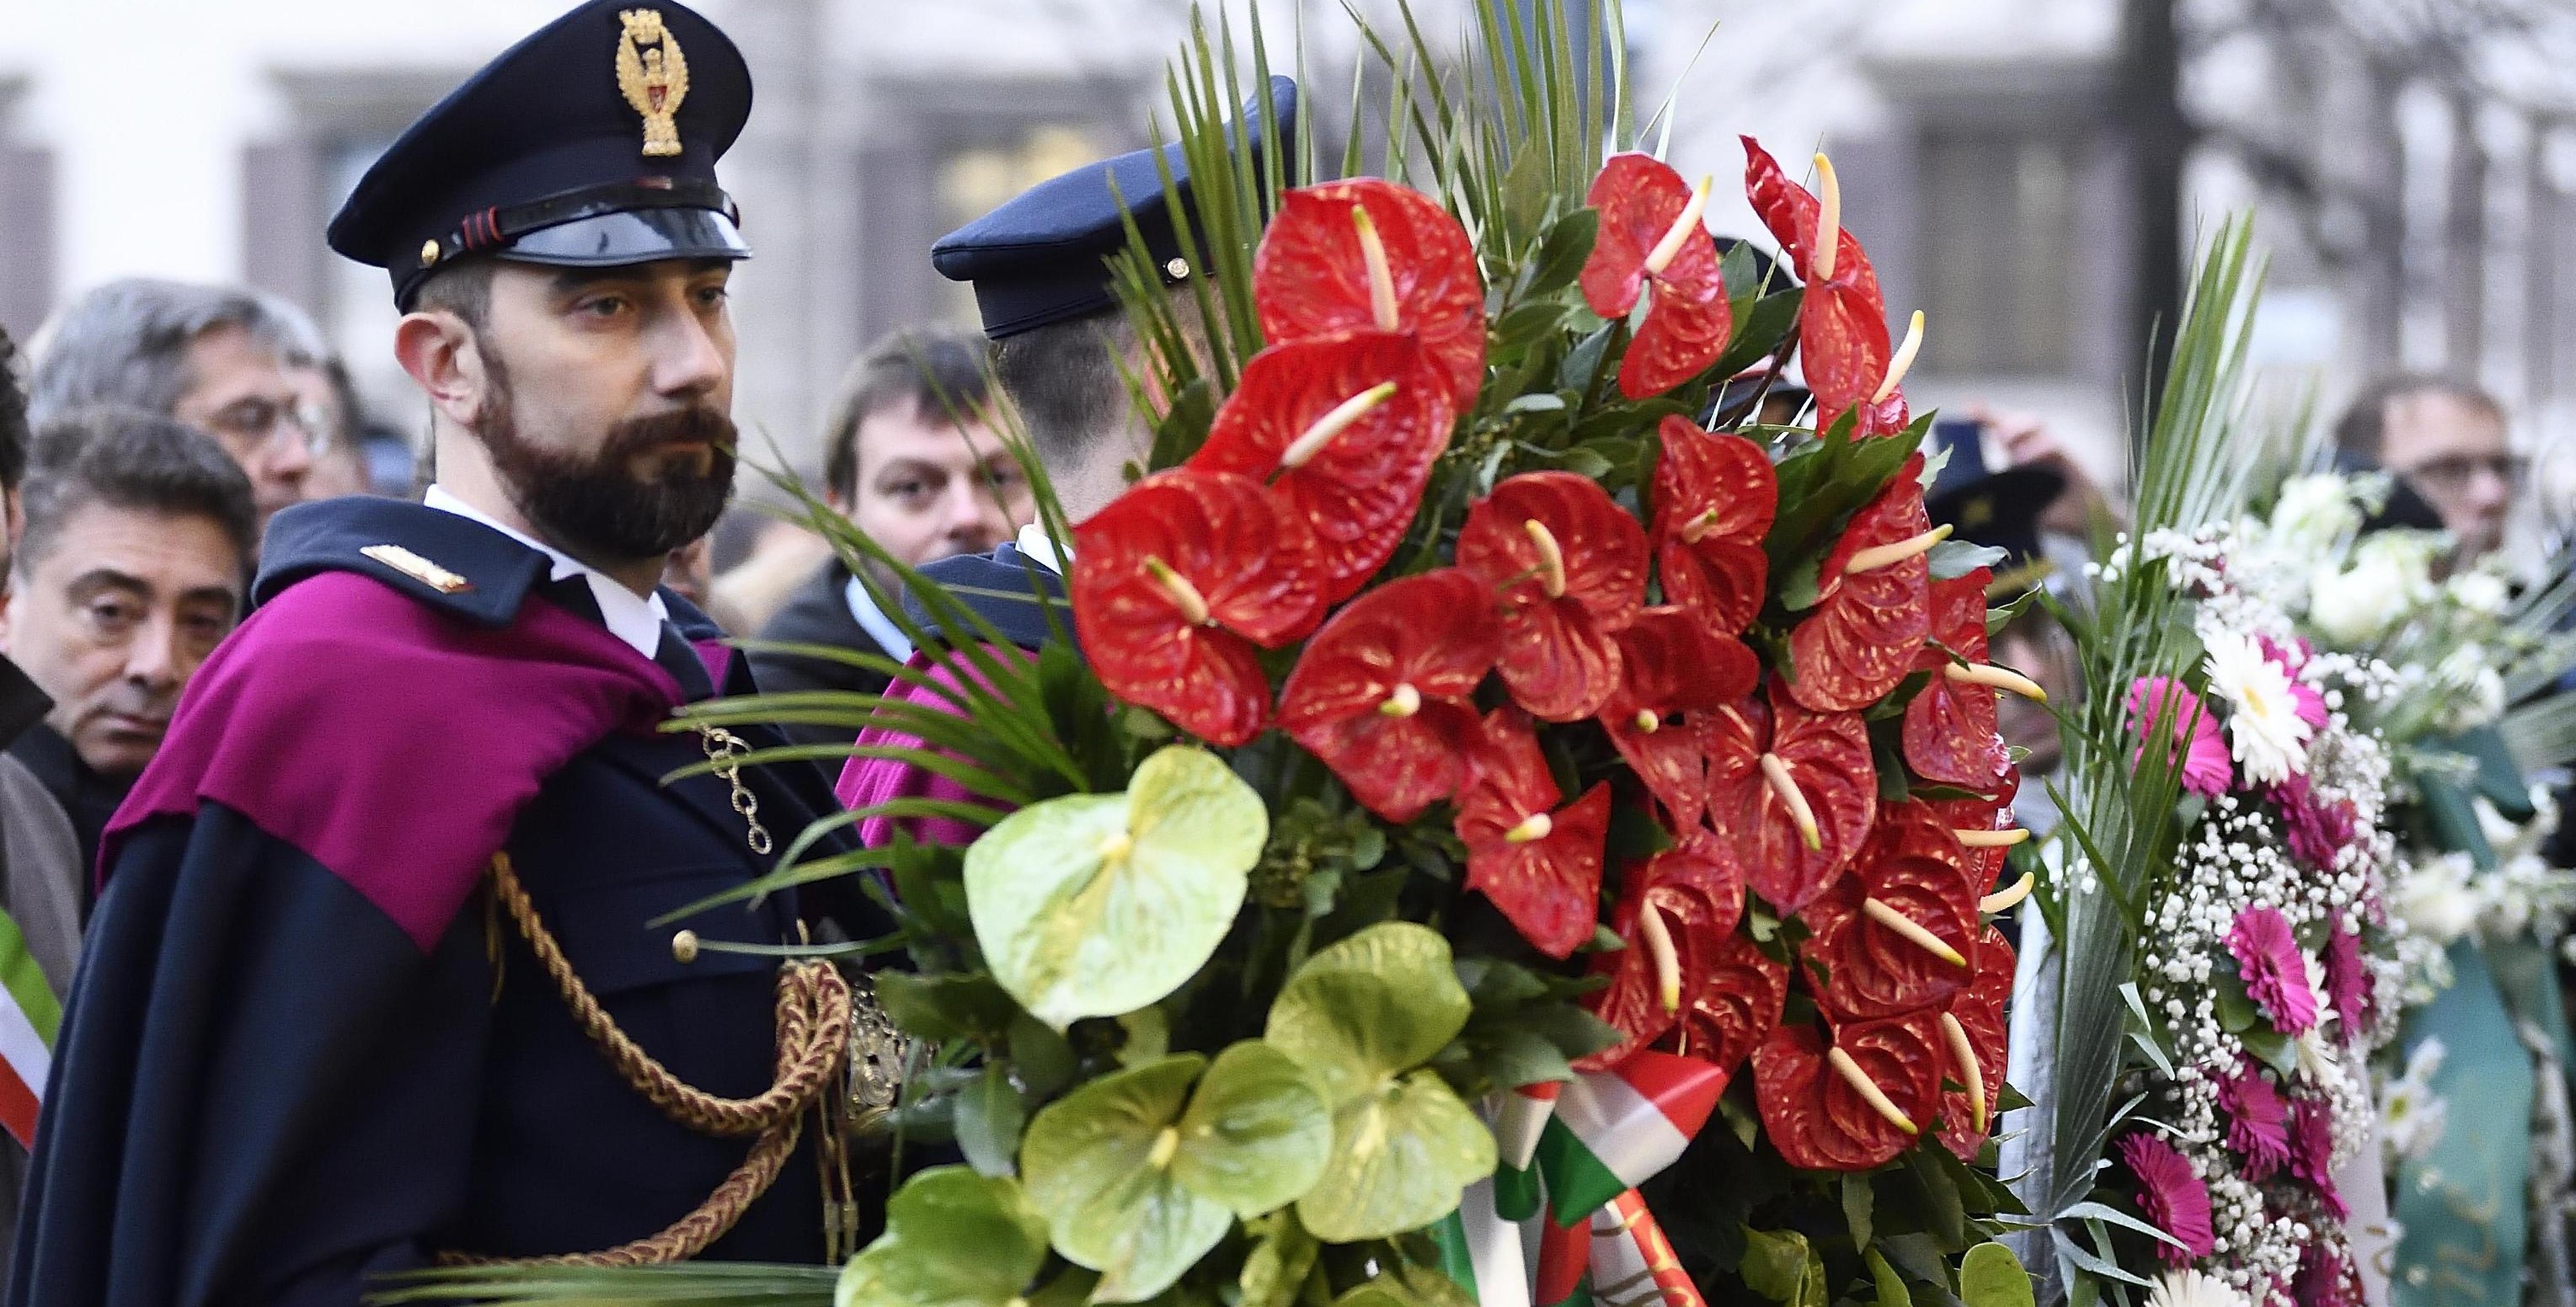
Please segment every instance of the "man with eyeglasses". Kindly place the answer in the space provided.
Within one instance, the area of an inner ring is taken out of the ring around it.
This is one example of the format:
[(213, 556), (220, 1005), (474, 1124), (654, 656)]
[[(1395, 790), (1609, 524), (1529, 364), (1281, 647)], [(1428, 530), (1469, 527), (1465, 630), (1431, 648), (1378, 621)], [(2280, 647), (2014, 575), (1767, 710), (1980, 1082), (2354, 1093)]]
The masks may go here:
[(34, 339), (30, 415), (36, 426), (73, 411), (111, 405), (174, 418), (213, 435), (251, 480), (260, 528), (279, 510), (310, 497), (308, 479), (331, 438), (315, 419), (295, 379), (296, 370), (317, 366), (325, 351), (318, 329), (302, 311), (272, 296), (238, 288), (139, 278), (106, 283), (68, 304)]
[(2406, 374), (2379, 381), (2357, 397), (2335, 426), (2336, 445), (2343, 456), (2390, 471), (2439, 515), (2441, 526), (2457, 539), (2456, 564), (2465, 564), (2499, 548), (2506, 519), (2527, 470), (2527, 461), (2508, 446), (2506, 413), (2498, 401), (2472, 383), (2432, 375)]

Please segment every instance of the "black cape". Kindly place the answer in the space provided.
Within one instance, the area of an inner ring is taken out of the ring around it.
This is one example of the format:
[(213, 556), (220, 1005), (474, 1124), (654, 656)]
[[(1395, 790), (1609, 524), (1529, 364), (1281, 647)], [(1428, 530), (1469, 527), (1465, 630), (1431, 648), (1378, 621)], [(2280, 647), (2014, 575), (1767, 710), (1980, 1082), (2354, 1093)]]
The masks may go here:
[[(8, 1300), (31, 1307), (164, 1307), (227, 1303), (345, 1304), (444, 1251), (518, 1257), (595, 1250), (654, 1234), (693, 1208), (743, 1160), (748, 1144), (689, 1133), (631, 1091), (580, 1031), (532, 955), (478, 886), (492, 850), (505, 849), (572, 963), (622, 1029), (685, 1081), (726, 1097), (758, 1093), (773, 1078), (773, 966), (764, 959), (705, 951), (683, 964), (654, 918), (764, 871), (720, 781), (660, 782), (700, 755), (696, 738), (652, 731), (679, 698), (752, 688), (738, 661), (692, 656), (715, 628), (677, 598), (663, 650), (646, 660), (547, 585), (545, 556), (468, 520), (415, 505), (348, 499), (287, 510), (272, 525), (253, 615), (192, 680), (167, 742), (106, 837), (105, 882), (49, 1083)], [(807, 1262), (820, 1258), (820, 1197), (810, 1133), (775, 1185), (708, 1255)], [(707, 939), (773, 944), (794, 934), (801, 905), (794, 895), (700, 912), (683, 922)], [(802, 767), (749, 778), (780, 847), (829, 802)], [(890, 924), (854, 896), (834, 909), (851, 936), (883, 934)], [(401, 567), (361, 551), (385, 544), (411, 552)]]

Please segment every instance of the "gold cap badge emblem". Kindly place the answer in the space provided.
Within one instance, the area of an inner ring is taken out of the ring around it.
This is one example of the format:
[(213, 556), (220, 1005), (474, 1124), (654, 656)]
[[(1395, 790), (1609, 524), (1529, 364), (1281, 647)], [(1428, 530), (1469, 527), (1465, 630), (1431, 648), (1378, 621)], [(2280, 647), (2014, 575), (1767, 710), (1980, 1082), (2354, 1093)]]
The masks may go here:
[(644, 119), (643, 155), (650, 157), (669, 157), (682, 153), (674, 117), (689, 88), (686, 59), (658, 9), (621, 10), (622, 30), (616, 50), (616, 72), (619, 88), (627, 103)]

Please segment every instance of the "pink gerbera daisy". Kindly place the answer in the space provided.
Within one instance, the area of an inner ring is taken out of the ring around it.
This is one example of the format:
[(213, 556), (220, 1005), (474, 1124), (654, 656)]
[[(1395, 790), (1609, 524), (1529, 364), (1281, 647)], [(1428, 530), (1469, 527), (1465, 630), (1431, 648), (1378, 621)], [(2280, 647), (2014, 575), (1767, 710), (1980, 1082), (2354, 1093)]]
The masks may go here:
[(2172, 677), (2143, 677), (2133, 683), (2126, 702), (2132, 729), (2142, 739), (2136, 758), (2143, 759), (2148, 733), (2160, 718), (2172, 736), (2181, 767), (2181, 783), (2187, 791), (2212, 799), (2226, 792), (2234, 780), (2230, 756), (2216, 717), (2198, 696)]
[(2290, 852), (2304, 865), (2320, 872), (2331, 870), (2338, 853), (2355, 838), (2355, 812), (2347, 800), (2321, 801), (2307, 775), (2294, 772), (2267, 787), (2267, 795), (2282, 813)]
[(2145, 1218), (2181, 1243), (2181, 1248), (2159, 1241), (2156, 1251), (2167, 1264), (2181, 1266), (2210, 1256), (2215, 1246), (2211, 1201), (2205, 1183), (2195, 1174), (2189, 1162), (2167, 1142), (2143, 1131), (2124, 1137), (2117, 1146), (2122, 1159), (2138, 1181), (2137, 1203)]
[(2293, 1296), (2300, 1307), (2358, 1307), (2365, 1301), (2349, 1258), (2332, 1240), (2315, 1240), (2306, 1246), (2294, 1283)]
[(2291, 1174), (2314, 1190), (2326, 1210), (2339, 1221), (2349, 1214), (2332, 1177), (2333, 1147), (2331, 1108), (2323, 1101), (2303, 1098), (2290, 1102)]
[(2250, 905), (2240, 911), (2225, 941), (2249, 995), (2278, 1033), (2295, 1036), (2313, 1027), (2316, 1017), (2316, 996), (2308, 984), (2304, 961), (2287, 919), (2278, 910), (2262, 905)]
[(2258, 1181), (2268, 1178), (2291, 1160), (2287, 1106), (2276, 1088), (2250, 1065), (2219, 1083), (2219, 1103), (2229, 1116), (2227, 1143), (2242, 1159), (2246, 1177)]
[(2330, 999), (2343, 1027), (2343, 1037), (2348, 1041), (2357, 1039), (2363, 1023), (2372, 1011), (2372, 982), (2361, 954), (2358, 938), (2338, 922), (2331, 926), (2324, 958), (2325, 976)]

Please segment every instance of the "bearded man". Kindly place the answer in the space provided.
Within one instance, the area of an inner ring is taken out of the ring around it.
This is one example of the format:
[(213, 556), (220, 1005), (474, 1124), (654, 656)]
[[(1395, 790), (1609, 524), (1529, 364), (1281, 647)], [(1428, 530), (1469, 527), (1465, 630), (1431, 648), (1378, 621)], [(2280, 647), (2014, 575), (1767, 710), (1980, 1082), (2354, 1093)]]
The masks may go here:
[(23, 1304), (355, 1303), (388, 1273), (461, 1258), (748, 1258), (815, 1263), (861, 1238), (845, 1166), (818, 1165), (814, 1119), (837, 1096), (853, 998), (837, 972), (744, 950), (890, 929), (866, 902), (776, 892), (751, 905), (699, 906), (773, 869), (773, 856), (831, 801), (807, 768), (738, 769), (663, 784), (671, 772), (777, 741), (762, 731), (660, 730), (686, 702), (752, 687), (702, 614), (656, 584), (667, 555), (713, 525), (733, 485), (731, 266), (747, 253), (713, 169), (750, 109), (749, 73), (722, 32), (668, 0), (651, 9), (587, 3), (509, 50), (416, 123), (363, 178), (329, 231), (336, 251), (389, 270), (400, 309), (394, 352), (430, 402), (439, 476), (424, 505), (352, 498), (289, 508), (273, 522), (247, 621), (203, 667), (102, 850), (105, 885), (47, 1093), (10, 1301)]

